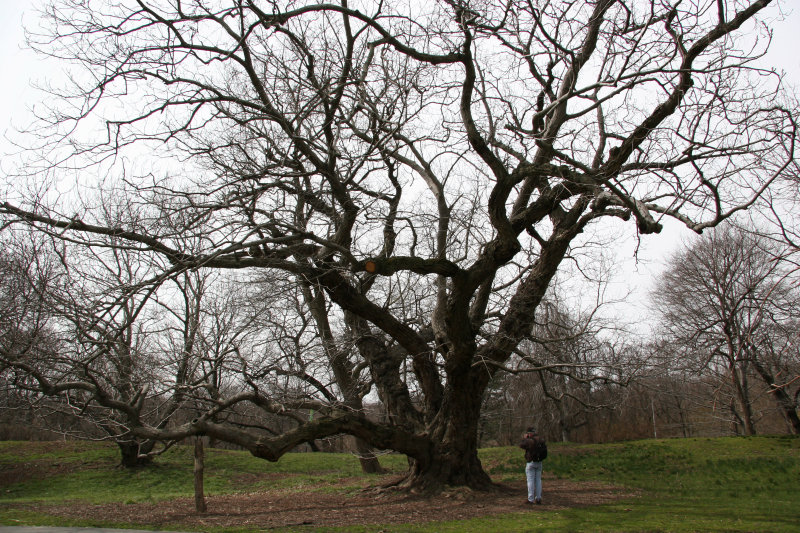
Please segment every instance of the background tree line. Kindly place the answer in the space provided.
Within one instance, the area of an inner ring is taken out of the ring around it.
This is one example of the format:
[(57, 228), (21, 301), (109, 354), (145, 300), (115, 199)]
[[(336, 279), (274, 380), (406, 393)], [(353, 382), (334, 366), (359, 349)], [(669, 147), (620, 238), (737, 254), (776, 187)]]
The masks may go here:
[[(632, 332), (600, 313), (601, 301), (582, 311), (555, 290), (540, 308), (535, 324), (508, 370), (491, 383), (483, 399), (479, 436), (483, 445), (514, 445), (523, 429), (533, 423), (551, 440), (594, 442), (634, 439), (768, 433), (800, 433), (797, 402), (800, 395), (800, 353), (797, 346), (800, 307), (797, 272), (791, 249), (747, 229), (726, 225), (677, 250), (649, 297), (658, 314), (647, 336)], [(315, 378), (325, 366), (325, 339), (314, 319), (314, 301), (307, 290), (269, 280), (237, 279), (185, 273), (133, 321), (97, 323), (98, 312), (132, 266), (115, 253), (115, 263), (84, 257), (78, 263), (90, 267), (71, 272), (62, 246), (60, 254), (29, 236), (6, 247), (12, 253), (3, 260), (3, 350), (55, 351), (54, 342), (76, 351), (38, 356), (43, 365), (56, 369), (58, 358), (85, 361), (98, 344), (109, 350), (97, 370), (87, 363), (83, 376), (94, 370), (120, 398), (130, 398), (132, 385), (163, 391), (141, 411), (157, 425), (189, 420), (201, 412), (218, 387), (241, 391), (246, 388), (244, 365), (265, 365), (258, 372), (275, 374), (266, 386), (275, 398), (310, 397), (329, 386)], [(8, 371), (3, 374), (1, 438), (49, 439), (74, 438), (114, 439), (120, 448), (123, 465), (145, 464), (157, 452), (155, 441), (129, 440), (116, 412), (88, 406), (90, 399), (74, 395), (63, 398), (44, 396)], [(285, 419), (268, 412), (239, 409), (224, 414), (239, 425), (257, 424), (283, 432), (300, 418), (315, 416), (312, 406)], [(381, 468), (370, 449), (359, 442), (338, 438), (306, 443), (300, 450), (347, 450), (358, 454), (370, 472)], [(368, 409), (376, 419), (388, 416), (376, 397), (366, 395), (359, 409)], [(129, 317), (137, 300), (126, 298), (124, 310)], [(92, 293), (78, 290), (82, 279)]]
[[(529, 420), (536, 420), (552, 439), (594, 442), (623, 439), (783, 433), (800, 434), (798, 411), (800, 395), (800, 359), (798, 319), (800, 310), (796, 249), (765, 234), (727, 224), (682, 247), (669, 258), (666, 270), (653, 286), (649, 299), (656, 311), (648, 336), (623, 332), (613, 337), (625, 347), (604, 344), (579, 316), (563, 313), (546, 317), (547, 331), (531, 352), (544, 355), (524, 373), (506, 377), (487, 398), (483, 431), (511, 445)], [(578, 379), (535, 370), (553, 359), (578, 362), (602, 347), (608, 352), (629, 352), (620, 364), (632, 376), (626, 381), (592, 386)]]

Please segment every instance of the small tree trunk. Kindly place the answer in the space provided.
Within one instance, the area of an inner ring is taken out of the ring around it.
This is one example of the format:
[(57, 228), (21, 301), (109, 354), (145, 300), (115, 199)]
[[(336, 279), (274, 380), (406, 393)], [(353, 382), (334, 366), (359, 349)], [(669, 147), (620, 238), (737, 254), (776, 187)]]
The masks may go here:
[(756, 369), (761, 378), (770, 388), (769, 393), (773, 396), (787, 423), (790, 432), (795, 435), (800, 434), (800, 417), (798, 417), (797, 411), (795, 403), (783, 387), (777, 385), (775, 378), (767, 369), (764, 365), (760, 364), (755, 358), (752, 358)]
[(730, 424), (731, 432), (735, 435), (740, 435), (740, 430), (743, 426), (742, 420), (737, 410), (736, 406), (736, 402), (734, 398), (731, 398), (729, 407), (731, 414), (731, 419)]
[(743, 384), (740, 378), (740, 372), (733, 361), (730, 367), (731, 375), (731, 379), (737, 401), (741, 410), (742, 421), (744, 428), (745, 435), (751, 436), (756, 434), (755, 426), (753, 422), (752, 413), (752, 409), (746, 388)]
[(363, 473), (374, 474), (378, 474), (385, 473), (385, 471), (381, 465), (372, 448), (366, 443), (360, 439), (356, 438), (356, 448)]
[(204, 513), (207, 511), (207, 507), (204, 496), (204, 456), (203, 437), (196, 437), (194, 451), (194, 482), (195, 502), (196, 512), (200, 513)]
[(563, 398), (560, 400), (556, 400), (556, 402), (559, 418), (559, 425), (561, 436), (561, 442), (568, 442), (570, 438), (570, 429), (568, 425), (568, 421)]
[(795, 404), (783, 388), (777, 387), (770, 391), (774, 396), (786, 420), (789, 431), (791, 434), (800, 435), (800, 421)]

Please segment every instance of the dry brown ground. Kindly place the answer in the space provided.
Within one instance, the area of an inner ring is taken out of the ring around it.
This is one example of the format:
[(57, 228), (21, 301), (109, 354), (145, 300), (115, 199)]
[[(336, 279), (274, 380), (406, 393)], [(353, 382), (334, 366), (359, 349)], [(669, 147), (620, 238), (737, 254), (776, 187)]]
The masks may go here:
[(353, 495), (313, 492), (302, 493), (276, 490), (245, 494), (211, 496), (207, 498), (208, 512), (204, 514), (195, 513), (193, 499), (181, 499), (157, 503), (80, 505), (28, 505), (27, 509), (44, 512), (50, 515), (74, 518), (94, 519), (160, 527), (172, 526), (190, 530), (201, 530), (205, 527), (220, 526), (247, 526), (265, 529), (306, 525), (322, 527), (370, 524), (400, 524), (463, 519), (517, 512), (543, 512), (612, 502), (630, 494), (620, 489), (599, 483), (580, 483), (544, 478), (544, 503), (540, 505), (526, 505), (526, 491), (524, 481), (502, 485), (499, 491), (491, 493), (455, 490), (431, 497), (418, 496), (395, 492), (383, 493), (366, 490)]

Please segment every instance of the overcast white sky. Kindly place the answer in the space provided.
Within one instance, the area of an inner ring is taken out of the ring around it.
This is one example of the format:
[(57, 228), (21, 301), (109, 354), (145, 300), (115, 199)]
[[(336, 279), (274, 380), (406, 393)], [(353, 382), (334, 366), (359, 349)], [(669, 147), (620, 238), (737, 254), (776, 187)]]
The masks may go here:
[[(3, 156), (14, 149), (6, 138), (13, 135), (15, 127), (22, 126), (30, 120), (30, 109), (43, 97), (31, 86), (34, 81), (46, 81), (57, 69), (57, 65), (47, 64), (30, 51), (24, 49), (23, 23), (29, 26), (36, 24), (36, 15), (32, 6), (40, 4), (41, 0), (0, 0), (0, 72), (3, 78), (0, 82), (0, 173), (7, 167), (1, 163)], [(619, 251), (619, 268), (625, 273), (618, 281), (618, 291), (633, 290), (637, 295), (635, 300), (641, 300), (655, 274), (662, 270), (663, 258), (683, 240), (689, 236), (689, 232), (676, 224), (668, 224), (665, 229), (666, 234), (643, 239), (639, 247), (639, 262), (633, 261), (633, 254), (636, 243), (630, 243)], [(785, 71), (792, 84), (800, 94), (800, 0), (784, 0), (780, 6), (786, 18), (773, 24), (774, 36), (773, 45), (764, 65)], [(780, 18), (781, 14), (778, 6), (771, 6), (769, 18)]]

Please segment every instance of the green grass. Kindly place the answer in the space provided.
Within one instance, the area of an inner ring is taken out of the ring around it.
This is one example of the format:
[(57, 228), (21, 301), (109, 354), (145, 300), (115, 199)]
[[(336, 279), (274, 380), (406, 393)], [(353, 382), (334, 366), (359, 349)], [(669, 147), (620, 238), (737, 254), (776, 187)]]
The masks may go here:
[[(545, 469), (549, 476), (579, 481), (600, 481), (627, 488), (638, 496), (611, 504), (563, 510), (548, 510), (445, 523), (394, 525), (373, 525), (335, 529), (294, 528), (290, 531), (483, 532), (562, 531), (797, 531), (800, 520), (798, 485), (800, 478), (800, 437), (744, 437), (738, 438), (652, 440), (599, 445), (551, 444)], [(65, 523), (25, 508), (32, 503), (62, 503), (68, 501), (134, 503), (192, 496), (191, 448), (175, 448), (157, 460), (154, 466), (129, 472), (118, 468), (116, 450), (106, 445), (89, 443), (62, 443), (57, 447), (41, 447), (34, 443), (0, 443), (0, 471), (22, 464), (35, 469), (45, 464), (57, 464), (63, 472), (44, 480), (31, 480), (0, 487), (0, 524), (61, 525)], [(288, 491), (352, 491), (376, 480), (362, 474), (354, 456), (338, 454), (288, 454), (276, 463), (269, 463), (240, 452), (207, 449), (205, 486), (208, 493), (220, 494), (279, 487)], [(483, 466), (497, 481), (520, 480), (522, 473), (521, 451), (513, 447), (481, 450)], [(382, 464), (400, 473), (405, 467), (405, 458), (393, 455), (382, 457)], [(255, 529), (230, 529), (214, 530), (235, 533), (259, 530)], [(88, 524), (84, 522), (71, 525), (110, 525), (133, 527), (125, 524)]]
[[(119, 459), (116, 448), (101, 443), (59, 443), (64, 449), (51, 450), (53, 443), (46, 443), (47, 453), (34, 443), (0, 442), (0, 470), (15, 464), (29, 465), (35, 468), (40, 464), (61, 465), (68, 473), (26, 481), (5, 487), (0, 492), (0, 503), (60, 503), (66, 501), (77, 501), (95, 504), (119, 502), (124, 504), (161, 501), (181, 497), (193, 497), (193, 447), (176, 447), (161, 456), (151, 465), (145, 468), (125, 469), (118, 467)], [(214, 449), (206, 452), (204, 484), (206, 494), (225, 494), (256, 491), (260, 488), (283, 488), (289, 490), (325, 490), (335, 486), (338, 490), (363, 486), (364, 479), (357, 458), (348, 454), (288, 454), (274, 464), (242, 452)], [(381, 461), (385, 467), (403, 471), (404, 459), (398, 456), (390, 456)]]

